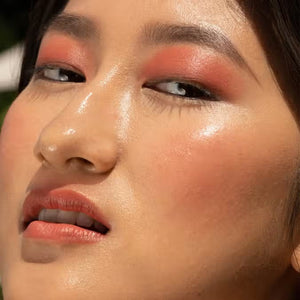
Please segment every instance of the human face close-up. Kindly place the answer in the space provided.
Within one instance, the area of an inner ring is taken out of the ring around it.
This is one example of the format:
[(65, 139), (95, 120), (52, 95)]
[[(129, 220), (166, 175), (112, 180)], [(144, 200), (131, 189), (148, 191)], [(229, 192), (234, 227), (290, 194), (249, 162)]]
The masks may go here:
[[(298, 167), (300, 136), (296, 121), (279, 88), (258, 38), (246, 17), (234, 1), (218, 0), (146, 0), (142, 1), (70, 0), (64, 10), (51, 24), (42, 39), (33, 76), (29, 84), (11, 106), (1, 131), (0, 147), (0, 273), (5, 299), (199, 299), (204, 300), (271, 299), (278, 290), (284, 290), (286, 279), (290, 273), (296, 245), (292, 243), (288, 226), (289, 196)], [(83, 226), (92, 218), (98, 222), (98, 227)], [(77, 224), (80, 211), (84, 222)]]

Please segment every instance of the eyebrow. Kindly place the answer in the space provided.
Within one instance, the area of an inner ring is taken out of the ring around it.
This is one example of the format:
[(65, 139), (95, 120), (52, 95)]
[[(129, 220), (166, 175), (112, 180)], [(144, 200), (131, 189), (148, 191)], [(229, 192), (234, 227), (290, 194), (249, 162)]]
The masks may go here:
[[(145, 44), (163, 44), (190, 43), (207, 47), (216, 51), (224, 55), (230, 59), (240, 67), (245, 70), (259, 83), (259, 82), (255, 74), (246, 61), (233, 44), (222, 32), (214, 27), (205, 24), (199, 25), (175, 24), (153, 23), (144, 26), (141, 35), (141, 41)], [(87, 17), (79, 15), (75, 15), (67, 13), (62, 13), (51, 20), (45, 31), (50, 31), (52, 30), (61, 32), (79, 39), (84, 39), (86, 40), (100, 37), (100, 33), (95, 23)]]
[(49, 23), (45, 31), (56, 31), (61, 32), (79, 39), (89, 39), (94, 38), (99, 36), (98, 30), (94, 22), (87, 17), (81, 16), (66, 13), (62, 13), (53, 18)]

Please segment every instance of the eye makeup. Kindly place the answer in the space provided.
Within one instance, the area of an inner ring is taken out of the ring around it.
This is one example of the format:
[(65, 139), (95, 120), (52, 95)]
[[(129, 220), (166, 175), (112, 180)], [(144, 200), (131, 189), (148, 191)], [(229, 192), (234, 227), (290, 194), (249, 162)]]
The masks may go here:
[(230, 62), (209, 50), (201, 49), (198, 47), (186, 45), (176, 45), (159, 50), (143, 67), (140, 74), (141, 79), (145, 82), (150, 81), (161, 81), (175, 78), (179, 81), (198, 83), (200, 85), (223, 98), (233, 99), (239, 96), (244, 86), (243, 81), (235, 67), (230, 65)]
[(45, 66), (57, 67), (61, 68), (70, 69), (83, 75), (86, 77), (91, 75), (93, 72), (92, 57), (90, 51), (80, 42), (75, 40), (70, 37), (59, 34), (54, 33), (50, 33), (46, 35), (41, 44), (36, 64), (36, 67), (39, 68)]

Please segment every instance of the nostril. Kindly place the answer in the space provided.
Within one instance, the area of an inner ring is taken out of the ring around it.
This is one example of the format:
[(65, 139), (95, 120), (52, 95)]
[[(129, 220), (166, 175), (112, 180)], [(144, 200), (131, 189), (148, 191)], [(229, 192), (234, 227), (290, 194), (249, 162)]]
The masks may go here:
[(38, 160), (39, 161), (41, 162), (43, 166), (48, 167), (50, 167), (50, 164), (46, 159), (43, 154), (39, 153), (37, 154), (36, 155), (36, 156)]
[(77, 168), (81, 168), (85, 169), (89, 171), (93, 171), (95, 168), (94, 164), (88, 160), (81, 157), (75, 157), (68, 159), (66, 162), (67, 165), (70, 166)]
[(45, 157), (40, 153), (39, 153), (37, 154), (36, 155), (37, 159), (41, 162), (45, 161)]

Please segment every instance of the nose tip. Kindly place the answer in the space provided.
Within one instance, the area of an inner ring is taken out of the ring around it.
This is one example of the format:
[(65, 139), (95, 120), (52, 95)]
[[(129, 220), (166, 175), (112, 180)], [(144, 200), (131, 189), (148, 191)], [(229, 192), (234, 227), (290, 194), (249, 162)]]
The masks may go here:
[(116, 147), (113, 142), (107, 137), (102, 137), (90, 139), (88, 133), (81, 132), (76, 131), (74, 135), (66, 136), (60, 133), (61, 131), (57, 128), (49, 126), (42, 132), (34, 148), (34, 154), (41, 163), (46, 167), (55, 169), (63, 172), (69, 170), (78, 170), (90, 173), (106, 173), (113, 169), (116, 162)]
[[(113, 169), (117, 161), (120, 146), (118, 134), (119, 111), (114, 101), (103, 101), (106, 99), (114, 100), (116, 95), (111, 92), (112, 89), (95, 86), (92, 83), (81, 89), (77, 96), (71, 98), (66, 94), (68, 102), (61, 110), (55, 110), (41, 131), (34, 148), (34, 154), (43, 164), (49, 168), (54, 168), (63, 172), (70, 169), (75, 169), (93, 173), (107, 173)], [(86, 96), (87, 89), (93, 91)]]

